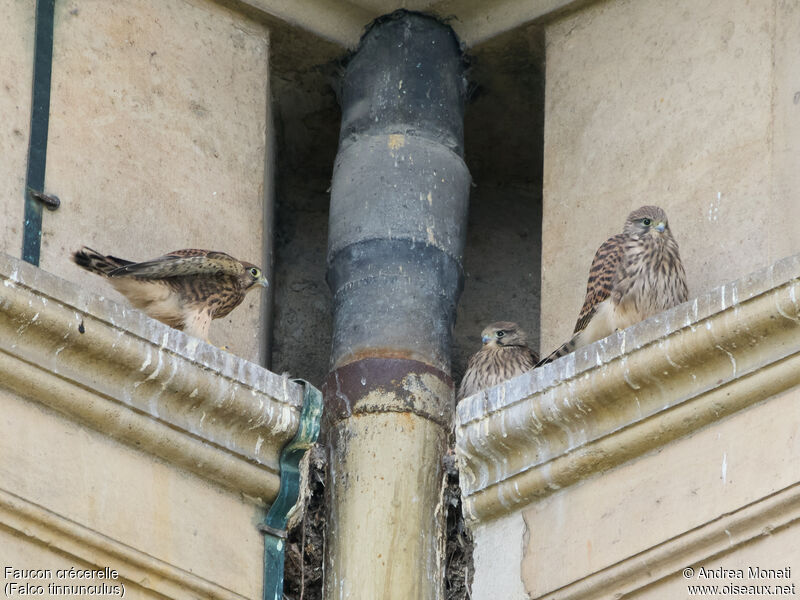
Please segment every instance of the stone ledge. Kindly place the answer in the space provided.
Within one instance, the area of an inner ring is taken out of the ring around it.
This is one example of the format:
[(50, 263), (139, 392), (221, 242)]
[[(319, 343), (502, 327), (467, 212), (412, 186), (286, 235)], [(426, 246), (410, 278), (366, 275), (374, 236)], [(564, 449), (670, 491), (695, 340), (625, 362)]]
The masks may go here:
[(465, 515), (473, 522), (489, 520), (521, 508), (525, 504), (642, 455), (800, 383), (800, 255), (789, 257), (748, 277), (719, 288), (531, 372), (460, 402), (456, 417), (456, 451), (460, 466)]
[(279, 453), (298, 428), (303, 391), (300, 385), (149, 318), (137, 310), (98, 297), (15, 258), (0, 254), (0, 385), (110, 436), (263, 503), (269, 503), (279, 491)]

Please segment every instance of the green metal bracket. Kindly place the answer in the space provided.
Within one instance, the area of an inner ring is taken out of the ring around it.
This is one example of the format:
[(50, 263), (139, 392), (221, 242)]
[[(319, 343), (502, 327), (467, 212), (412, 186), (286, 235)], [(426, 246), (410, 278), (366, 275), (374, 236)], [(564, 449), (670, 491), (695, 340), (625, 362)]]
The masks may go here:
[(40, 254), (42, 219), (42, 204), (36, 194), (43, 195), (45, 176), (46, 156), (49, 122), (55, 0), (37, 0), (36, 6), (32, 100), (30, 134), (26, 180), (22, 259), (38, 267)]
[(319, 435), (321, 418), (323, 408), (322, 393), (308, 382), (300, 379), (293, 381), (304, 386), (304, 402), (297, 434), (281, 451), (280, 470), (281, 475), (279, 492), (259, 529), (264, 535), (265, 552), (263, 600), (283, 600), (285, 549), (287, 533), (288, 514), (297, 501), (299, 493), (300, 479), (299, 463), (305, 453), (316, 441)]

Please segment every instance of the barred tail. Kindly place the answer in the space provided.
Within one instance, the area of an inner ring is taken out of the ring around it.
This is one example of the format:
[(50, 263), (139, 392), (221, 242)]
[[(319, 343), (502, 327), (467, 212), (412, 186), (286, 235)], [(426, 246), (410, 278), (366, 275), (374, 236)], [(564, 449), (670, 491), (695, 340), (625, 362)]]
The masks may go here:
[(106, 256), (99, 253), (85, 246), (73, 253), (72, 258), (77, 265), (91, 272), (106, 276), (115, 269), (131, 264), (131, 261), (124, 260), (110, 255)]
[(579, 334), (575, 334), (571, 339), (560, 346), (550, 354), (537, 363), (534, 368), (537, 368), (549, 363), (563, 356), (565, 356), (575, 351), (578, 345)]

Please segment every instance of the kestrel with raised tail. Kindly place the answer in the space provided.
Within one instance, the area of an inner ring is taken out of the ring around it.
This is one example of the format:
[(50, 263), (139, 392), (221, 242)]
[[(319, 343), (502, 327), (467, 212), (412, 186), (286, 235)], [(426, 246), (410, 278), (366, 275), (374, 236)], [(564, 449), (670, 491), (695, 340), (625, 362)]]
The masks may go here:
[(178, 250), (148, 261), (136, 263), (112, 256), (105, 256), (85, 246), (72, 255), (74, 263), (87, 270), (106, 277), (114, 288), (128, 299), (133, 306), (165, 324), (207, 341), (211, 320), (226, 316), (243, 301), (247, 292), (259, 286), (268, 287), (268, 282), (257, 265), (238, 260), (223, 252), (195, 249)]
[(540, 362), (537, 366), (547, 363), (627, 327), (686, 301), (689, 297), (685, 273), (680, 257), (677, 243), (672, 235), (665, 212), (657, 206), (644, 206), (628, 214), (622, 233), (609, 238), (597, 251), (590, 270), (585, 300), (576, 324), (573, 337)]
[(483, 347), (469, 359), (468, 366), (460, 385), (457, 396), (457, 401), (483, 390), (499, 384), (506, 380), (522, 374), (533, 368), (540, 357), (528, 347), (525, 333), (516, 323), (503, 321), (490, 324), (482, 332)]

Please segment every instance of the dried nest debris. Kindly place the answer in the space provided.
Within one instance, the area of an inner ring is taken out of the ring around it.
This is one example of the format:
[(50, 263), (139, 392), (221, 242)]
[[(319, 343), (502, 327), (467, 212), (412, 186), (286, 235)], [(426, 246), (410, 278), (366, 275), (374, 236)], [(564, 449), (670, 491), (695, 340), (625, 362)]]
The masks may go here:
[[(306, 506), (296, 524), (290, 525), (286, 554), (284, 583), (284, 600), (322, 600), (323, 567), (326, 525), (326, 499), (325, 486), (327, 474), (327, 457), (323, 448), (315, 444), (304, 459), (301, 501)], [(451, 461), (445, 460), (446, 479), (443, 501), (445, 509), (445, 600), (467, 600), (471, 598), (470, 592), (474, 573), (472, 536), (463, 519), (458, 473)], [(452, 450), (447, 455), (452, 458)]]
[(309, 450), (303, 460), (303, 481), (301, 481), (301, 501), (305, 503), (305, 509), (301, 512), (302, 516), (296, 524), (290, 528), (287, 543), (284, 578), (284, 600), (322, 600), (323, 565), (326, 527), (325, 484), (327, 473), (327, 459), (323, 447), (317, 444)]
[(447, 460), (455, 457), (452, 448), (445, 457), (444, 462), (447, 480), (443, 500), (446, 512), (445, 531), (446, 535), (445, 556), (445, 600), (465, 600), (470, 599), (474, 573), (474, 565), (473, 556), (474, 544), (472, 535), (463, 518), (461, 489), (459, 483), (459, 475), (453, 460)]

